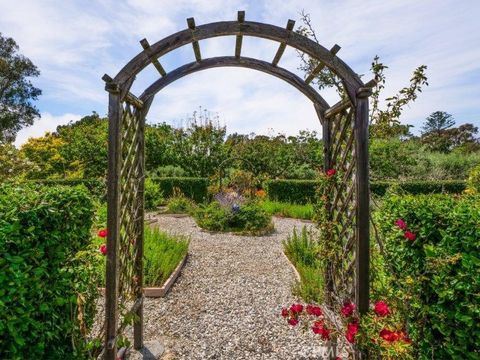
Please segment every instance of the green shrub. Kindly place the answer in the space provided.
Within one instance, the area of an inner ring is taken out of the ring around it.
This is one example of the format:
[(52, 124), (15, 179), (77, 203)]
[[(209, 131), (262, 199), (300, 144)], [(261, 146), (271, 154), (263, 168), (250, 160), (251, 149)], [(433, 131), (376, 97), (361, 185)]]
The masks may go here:
[(265, 200), (260, 202), (261, 207), (268, 213), (271, 215), (275, 215), (283, 217), (308, 220), (312, 220), (314, 213), (314, 209), (312, 204), (294, 204), (279, 202), (277, 201)]
[(295, 293), (307, 302), (311, 302), (322, 303), (324, 291), (324, 264), (319, 256), (320, 252), (320, 248), (318, 242), (314, 240), (312, 234), (308, 231), (304, 225), (300, 234), (294, 229), (293, 233), (288, 239), (283, 242), (284, 252), (288, 258), (296, 268), (300, 276), (301, 281), (295, 285)]
[[(382, 207), (375, 215), (375, 219), (385, 243), (386, 261), (393, 271), (394, 279), (391, 283), (393, 294), (409, 305), (406, 311), (408, 318), (409, 330), (418, 352), (418, 359), (461, 359), (478, 359), (480, 339), (480, 308), (477, 303), (480, 292), (480, 226), (480, 196), (416, 195), (399, 196), (393, 195), (384, 199)], [(402, 219), (406, 222), (408, 230), (416, 234), (415, 241), (407, 240), (404, 236), (404, 231), (394, 224), (397, 219)]]
[(440, 181), (416, 181), (394, 182), (384, 182), (380, 181), (376, 182), (372, 182), (370, 186), (372, 194), (381, 196), (385, 195), (386, 191), (393, 186), (398, 188), (405, 193), (414, 194), (428, 194), (443, 193), (460, 194), (465, 190), (466, 186), (465, 181), (459, 180), (442, 180)]
[(208, 179), (206, 178), (173, 177), (168, 178), (160, 178), (152, 179), (159, 185), (164, 197), (167, 198), (174, 196), (174, 189), (178, 189), (187, 197), (193, 200), (198, 203), (202, 202), (208, 199)]
[(153, 182), (153, 180), (147, 177), (144, 184), (145, 189), (144, 198), (144, 206), (146, 210), (153, 210), (157, 208), (162, 202), (163, 198), (162, 192), (158, 183)]
[(27, 183), (37, 184), (47, 186), (73, 186), (83, 185), (89, 190), (90, 194), (96, 198), (101, 199), (106, 199), (107, 191), (106, 185), (105, 181), (98, 179), (83, 179), (42, 179), (28, 180)]
[(315, 198), (316, 182), (315, 180), (267, 180), (265, 184), (266, 191), (269, 199), (275, 201), (298, 204), (313, 203)]
[(227, 231), (243, 233), (250, 233), (253, 235), (259, 235), (266, 231), (273, 229), (271, 217), (266, 211), (262, 209), (260, 205), (255, 202), (249, 202), (239, 205), (238, 210), (231, 209), (224, 207), (219, 203), (215, 201), (207, 205), (200, 206), (194, 213), (195, 219), (198, 225), (202, 228), (213, 231)]
[(472, 169), (469, 175), (467, 182), (467, 192), (470, 193), (475, 194), (479, 194), (480, 192), (480, 165)]
[(0, 188), (0, 359), (22, 359), (45, 358), (45, 354), (49, 354), (48, 359), (72, 359), (85, 356), (85, 343), (83, 335), (93, 323), (97, 293), (97, 278), (96, 263), (100, 254), (90, 247), (90, 233), (94, 211), (92, 202), (85, 187), (5, 185)]
[(185, 177), (187, 174), (185, 170), (182, 167), (170, 165), (165, 165), (167, 166), (162, 166), (157, 168), (152, 171), (151, 170), (152, 176), (153, 177), (159, 178), (172, 177)]
[(145, 255), (144, 264), (144, 280), (146, 286), (159, 286), (163, 285), (187, 253), (189, 243), (188, 239), (184, 237), (171, 235), (161, 231), (157, 228), (152, 228), (145, 226), (144, 251)]
[(188, 214), (193, 212), (196, 206), (193, 201), (182, 194), (176, 194), (168, 199), (166, 206), (167, 212), (173, 214)]

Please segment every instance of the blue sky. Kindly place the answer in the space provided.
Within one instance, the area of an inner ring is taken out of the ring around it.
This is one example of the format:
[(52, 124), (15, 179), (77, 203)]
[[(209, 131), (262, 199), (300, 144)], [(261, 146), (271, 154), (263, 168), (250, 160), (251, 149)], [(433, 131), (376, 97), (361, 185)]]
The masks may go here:
[[(480, 0), (418, 0), (344, 0), (302, 1), (280, 0), (261, 1), (183, 0), (134, 0), (128, 1), (100, 0), (96, 1), (0, 0), (0, 32), (15, 39), (22, 50), (41, 70), (41, 75), (34, 83), (44, 91), (38, 103), (43, 118), (19, 134), (16, 144), (21, 144), (30, 136), (39, 136), (59, 125), (96, 111), (102, 115), (106, 114), (107, 97), (101, 77), (105, 72), (113, 77), (126, 62), (142, 49), (138, 41), (145, 37), (152, 43), (186, 27), (186, 18), (194, 16), (197, 24), (235, 19), (237, 10), (245, 10), (247, 20), (258, 21), (284, 26), (289, 18), (297, 20), (302, 9), (310, 13), (321, 42), (327, 49), (338, 43), (342, 48), (338, 55), (367, 80), (372, 58), (378, 54), (388, 66), (385, 96), (393, 95), (397, 90), (406, 85), (415, 67), (426, 64), (430, 84), (411, 107), (405, 110), (402, 122), (414, 125), (418, 131), (425, 117), (435, 110), (451, 112), (459, 124), (467, 122), (480, 126), (480, 27), (477, 20), (480, 13)], [(218, 114), (229, 132), (256, 133), (295, 133), (301, 129), (320, 130), (312, 104), (294, 88), (273, 77), (247, 69), (226, 68), (209, 70), (191, 75), (176, 82), (165, 89), (157, 97), (148, 116), (151, 122), (166, 122), (177, 125), (200, 106)], [(245, 38), (242, 55), (271, 61), (279, 44), (260, 39)], [(233, 54), (235, 41), (233, 36), (200, 41), (203, 57)], [(195, 59), (190, 45), (166, 55), (161, 61), (167, 71)], [(140, 73), (132, 90), (138, 94), (159, 76), (152, 66)], [(295, 51), (288, 48), (279, 65), (299, 74), (297, 69), (299, 61)], [(332, 105), (337, 99), (333, 91), (321, 93)]]

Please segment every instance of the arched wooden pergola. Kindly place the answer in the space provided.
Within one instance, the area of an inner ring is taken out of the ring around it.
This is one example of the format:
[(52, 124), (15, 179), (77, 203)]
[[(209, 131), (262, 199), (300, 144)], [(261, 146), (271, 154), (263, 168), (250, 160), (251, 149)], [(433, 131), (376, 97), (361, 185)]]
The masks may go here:
[[(340, 48), (337, 44), (329, 50), (308, 38), (294, 31), (294, 20), (289, 20), (285, 28), (262, 23), (245, 21), (245, 12), (239, 11), (237, 20), (213, 23), (197, 26), (193, 18), (187, 19), (188, 28), (171, 35), (151, 45), (145, 39), (140, 42), (144, 49), (124, 66), (114, 78), (104, 75), (109, 98), (108, 225), (106, 288), (105, 335), (104, 355), (106, 359), (115, 359), (117, 351), (117, 342), (128, 322), (134, 321), (134, 348), (143, 347), (143, 240), (144, 218), (144, 134), (145, 118), (156, 94), (166, 86), (187, 75), (207, 69), (219, 67), (240, 67), (252, 69), (272, 75), (292, 85), (312, 101), (323, 130), (325, 169), (336, 168), (343, 177), (332, 191), (331, 202), (328, 206), (330, 215), (339, 225), (335, 230), (335, 236), (342, 250), (340, 256), (342, 267), (328, 270), (326, 282), (331, 295), (329, 299), (332, 303), (354, 298), (360, 313), (367, 312), (369, 304), (369, 189), (368, 164), (368, 100), (373, 82), (364, 84), (356, 73), (336, 55)], [(347, 97), (331, 107), (310, 84), (317, 74), (326, 67), (340, 79)], [(319, 64), (305, 80), (278, 65), (287, 45), (318, 60)], [(257, 37), (279, 42), (278, 49), (271, 62), (241, 56), (243, 36)], [(202, 59), (199, 41), (219, 36), (236, 36), (236, 44), (231, 56)], [(193, 47), (196, 61), (182, 66), (168, 73), (164, 70), (159, 59), (170, 51), (189, 44)], [(152, 63), (161, 76), (138, 97), (129, 91), (137, 74)]]

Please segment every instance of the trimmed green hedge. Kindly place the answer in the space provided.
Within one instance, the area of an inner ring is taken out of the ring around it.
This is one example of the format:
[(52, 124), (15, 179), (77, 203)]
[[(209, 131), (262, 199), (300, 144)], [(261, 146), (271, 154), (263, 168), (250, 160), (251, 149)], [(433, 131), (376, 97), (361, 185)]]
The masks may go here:
[[(301, 204), (312, 203), (315, 201), (315, 190), (317, 182), (314, 180), (268, 180), (265, 185), (269, 199), (276, 201)], [(393, 186), (397, 186), (406, 193), (413, 194), (451, 193), (457, 194), (463, 192), (466, 187), (465, 181), (455, 180), (443, 180), (439, 181), (416, 181), (392, 182), (380, 181), (371, 183), (371, 190), (372, 194), (381, 196), (385, 195), (387, 189)]]
[[(382, 208), (373, 214), (380, 233), (383, 237), (387, 263), (394, 273), (390, 285), (390, 295), (406, 306), (409, 333), (417, 350), (416, 359), (478, 359), (480, 339), (480, 309), (478, 305), (480, 290), (480, 196), (455, 196), (433, 194), (435, 195), (419, 195), (387, 196), (382, 203)], [(417, 235), (413, 241), (405, 238), (404, 231), (409, 231)], [(405, 229), (400, 229), (396, 223), (398, 219), (402, 219), (406, 225)]]
[(209, 182), (207, 178), (181, 177), (168, 177), (164, 178), (153, 178), (152, 180), (159, 185), (162, 192), (164, 198), (168, 198), (174, 196), (174, 189), (177, 189), (187, 197), (192, 199), (197, 202), (201, 202), (205, 201), (208, 197), (208, 188)]
[(106, 185), (104, 181), (99, 179), (36, 179), (34, 180), (28, 180), (28, 183), (38, 184), (42, 185), (51, 186), (58, 186), (56, 185), (65, 186), (71, 186), (84, 185), (94, 197), (105, 199), (106, 197)]
[[(96, 272), (97, 252), (89, 248), (94, 210), (93, 203), (85, 187), (40, 186), (7, 184), (0, 187), (0, 359), (44, 359), (47, 353), (49, 359), (72, 359), (84, 356), (85, 351), (81, 328), (87, 329), (92, 325), (95, 312), (95, 302), (98, 295), (97, 284), (92, 278)], [(82, 304), (84, 322), (80, 324), (78, 318), (77, 305), (80, 300)]]

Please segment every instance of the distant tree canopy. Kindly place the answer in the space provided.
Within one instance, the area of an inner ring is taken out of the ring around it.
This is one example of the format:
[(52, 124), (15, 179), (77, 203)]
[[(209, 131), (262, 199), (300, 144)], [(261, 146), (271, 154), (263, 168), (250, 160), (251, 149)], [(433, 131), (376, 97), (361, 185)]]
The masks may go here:
[(28, 78), (33, 77), (37, 77), (40, 73), (36, 66), (26, 57), (18, 53), (19, 48), (15, 41), (11, 38), (5, 37), (0, 32), (0, 142), (10, 142), (14, 141), (19, 130), (22, 128), (33, 124), (34, 120), (40, 116), (38, 109), (32, 104), (41, 94), (41, 90), (33, 86)]

